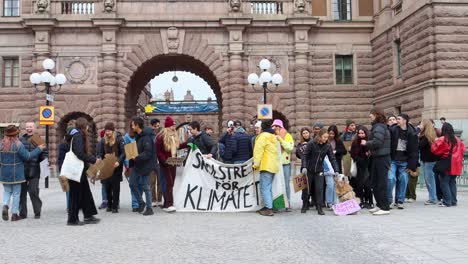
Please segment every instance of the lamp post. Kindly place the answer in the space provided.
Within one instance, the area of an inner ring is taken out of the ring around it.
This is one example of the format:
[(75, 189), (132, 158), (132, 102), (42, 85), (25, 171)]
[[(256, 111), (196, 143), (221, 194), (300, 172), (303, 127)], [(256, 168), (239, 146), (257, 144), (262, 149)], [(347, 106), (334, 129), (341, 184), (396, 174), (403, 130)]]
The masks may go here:
[(272, 76), (272, 74), (268, 71), (270, 68), (271, 64), (269, 60), (267, 59), (262, 59), (259, 63), (259, 67), (262, 71), (259, 77), (256, 73), (253, 73), (249, 74), (248, 78), (248, 82), (253, 88), (255, 91), (255, 84), (257, 84), (258, 83), (262, 85), (263, 91), (263, 103), (267, 105), (267, 97), (268, 83), (273, 83), (276, 87), (283, 82), (283, 77), (278, 73), (277, 73)]
[[(37, 92), (41, 93), (45, 91), (46, 95), (46, 106), (50, 106), (50, 101), (54, 101), (51, 96), (51, 92), (58, 92), (63, 84), (66, 82), (66, 78), (64, 74), (58, 74), (54, 77), (51, 73), (51, 71), (55, 66), (55, 62), (51, 59), (45, 59), (42, 64), (43, 68), (46, 70), (41, 73), (32, 73), (30, 76), (30, 81), (34, 86)], [(49, 151), (49, 125), (46, 125), (45, 130), (46, 134), (45, 138), (46, 146), (47, 151)], [(38, 89), (38, 86), (41, 82), (44, 83), (44, 89)], [(48, 177), (46, 177), (45, 182), (45, 188), (48, 188)], [(52, 87), (57, 87), (58, 87), (55, 91)]]

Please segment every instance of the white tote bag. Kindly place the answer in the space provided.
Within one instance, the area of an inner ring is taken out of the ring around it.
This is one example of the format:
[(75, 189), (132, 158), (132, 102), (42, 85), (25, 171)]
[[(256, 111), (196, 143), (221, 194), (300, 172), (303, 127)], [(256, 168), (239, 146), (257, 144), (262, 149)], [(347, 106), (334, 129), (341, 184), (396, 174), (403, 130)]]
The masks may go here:
[(66, 153), (63, 164), (61, 169), (60, 176), (63, 176), (70, 180), (72, 180), (76, 182), (80, 182), (81, 177), (84, 167), (84, 162), (77, 157), (72, 151), (72, 145), (73, 139), (72, 139), (70, 147), (70, 151)]
[(357, 166), (355, 161), (353, 159), (351, 162), (350, 175), (350, 177), (356, 177), (357, 175)]

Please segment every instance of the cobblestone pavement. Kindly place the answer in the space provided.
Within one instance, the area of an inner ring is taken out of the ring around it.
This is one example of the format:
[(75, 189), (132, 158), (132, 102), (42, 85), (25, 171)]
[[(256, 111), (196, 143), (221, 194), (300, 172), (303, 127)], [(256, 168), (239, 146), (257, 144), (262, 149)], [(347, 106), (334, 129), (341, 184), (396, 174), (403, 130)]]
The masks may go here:
[[(119, 214), (112, 214), (100, 210), (98, 217), (102, 219), (101, 224), (78, 227), (66, 227), (65, 198), (56, 180), (52, 180), (50, 189), (40, 189), (44, 206), (41, 220), (32, 219), (32, 206), (29, 205), (29, 218), (18, 222), (0, 222), (0, 263), (194, 263), (382, 263), (468, 263), (468, 190), (459, 190), (459, 207), (441, 208), (434, 206), (424, 206), (423, 202), (427, 197), (427, 193), (423, 188), (418, 191), (419, 198), (416, 203), (406, 204), (405, 210), (392, 210), (391, 215), (376, 217), (364, 210), (355, 216), (338, 217), (327, 211), (325, 216), (318, 216), (314, 210), (304, 214), (300, 213), (300, 196), (296, 194), (292, 200), (295, 210), (290, 213), (279, 213), (272, 217), (263, 217), (253, 213), (226, 214), (192, 213), (167, 214), (158, 208), (153, 216), (143, 216), (130, 212), (130, 195), (126, 180), (122, 184), (121, 210)], [(101, 197), (100, 190), (101, 186), (98, 182), (92, 189), (96, 203), (100, 202)]]

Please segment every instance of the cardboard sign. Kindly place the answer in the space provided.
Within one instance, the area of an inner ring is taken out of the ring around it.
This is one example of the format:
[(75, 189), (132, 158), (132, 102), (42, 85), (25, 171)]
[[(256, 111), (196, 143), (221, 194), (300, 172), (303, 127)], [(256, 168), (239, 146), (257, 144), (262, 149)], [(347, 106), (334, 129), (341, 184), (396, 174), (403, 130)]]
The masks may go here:
[(137, 145), (136, 141), (130, 143), (125, 145), (124, 147), (125, 149), (126, 159), (129, 160), (136, 158), (138, 156), (138, 152)]
[(45, 142), (39, 135), (35, 134), (30, 138), (30, 139), (32, 143), (36, 146), (39, 146), (45, 144)]
[(345, 215), (347, 215), (355, 213), (361, 210), (361, 208), (355, 199), (352, 199), (347, 201), (333, 205), (333, 209), (335, 214), (340, 216)]
[(296, 193), (303, 190), (308, 188), (308, 182), (307, 177), (306, 175), (301, 173), (297, 175), (292, 178), (295, 193)]
[(115, 170), (114, 165), (118, 160), (115, 154), (106, 154), (104, 160), (98, 163), (91, 166), (90, 167), (87, 171), (87, 176), (92, 179), (97, 180), (104, 180), (110, 178), (113, 174)]

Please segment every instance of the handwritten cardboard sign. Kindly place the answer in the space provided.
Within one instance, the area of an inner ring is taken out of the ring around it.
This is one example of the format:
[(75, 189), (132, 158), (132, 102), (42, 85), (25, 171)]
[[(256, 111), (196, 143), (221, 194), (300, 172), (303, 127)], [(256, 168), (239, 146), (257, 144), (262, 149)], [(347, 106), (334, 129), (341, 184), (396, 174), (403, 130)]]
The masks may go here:
[(39, 146), (45, 144), (44, 140), (38, 135), (37, 134), (33, 134), (33, 135), (30, 139), (32, 143), (36, 146)]
[(126, 159), (129, 160), (136, 158), (138, 156), (138, 152), (137, 145), (136, 141), (130, 143), (125, 145), (124, 147), (125, 149)]
[(333, 205), (333, 207), (332, 207), (336, 215), (342, 216), (343, 215), (347, 215), (355, 213), (361, 210), (361, 208), (355, 199), (352, 199), (347, 201)]
[(292, 179), (294, 187), (294, 190), (296, 193), (302, 190), (307, 188), (308, 186), (307, 176), (303, 174), (299, 174), (295, 176)]

